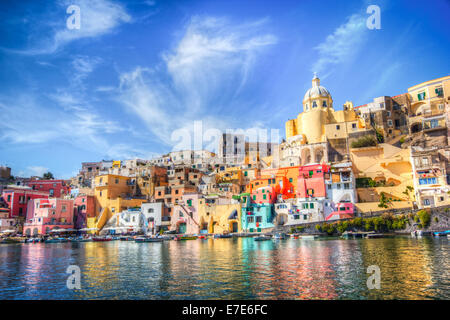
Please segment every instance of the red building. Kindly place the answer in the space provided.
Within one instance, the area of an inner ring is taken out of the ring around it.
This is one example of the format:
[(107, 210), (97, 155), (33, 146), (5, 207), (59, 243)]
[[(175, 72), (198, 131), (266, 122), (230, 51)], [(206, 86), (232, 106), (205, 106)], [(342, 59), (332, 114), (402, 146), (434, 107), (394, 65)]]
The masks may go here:
[(41, 191), (49, 193), (49, 196), (59, 198), (65, 195), (70, 193), (70, 187), (69, 183), (65, 180), (31, 180), (26, 183), (30, 187), (34, 190)]
[(86, 227), (87, 218), (95, 217), (95, 197), (90, 195), (80, 195), (75, 198), (74, 203), (74, 225), (75, 229), (81, 229)]
[(48, 199), (50, 193), (33, 190), (26, 187), (16, 186), (12, 186), (2, 192), (2, 196), (3, 200), (7, 204), (9, 211), (9, 218), (26, 217), (27, 211), (27, 204), (30, 200), (37, 199)]
[(325, 164), (318, 164), (314, 165), (310, 165), (299, 167), (299, 175), (297, 189), (297, 198), (326, 197), (326, 192), (325, 179), (329, 179), (330, 166)]
[(275, 188), (271, 186), (264, 186), (266, 187), (261, 187), (255, 190), (251, 193), (251, 198), (253, 203), (260, 204), (272, 204), (276, 202), (277, 198), (277, 194), (276, 188)]

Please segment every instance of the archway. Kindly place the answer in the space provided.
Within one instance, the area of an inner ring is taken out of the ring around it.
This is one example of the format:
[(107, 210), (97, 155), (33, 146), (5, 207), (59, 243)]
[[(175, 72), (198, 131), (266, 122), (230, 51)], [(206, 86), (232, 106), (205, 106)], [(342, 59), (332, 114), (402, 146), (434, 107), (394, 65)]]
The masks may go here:
[(316, 148), (315, 153), (315, 162), (318, 163), (322, 163), (324, 160), (324, 152), (323, 148)]
[(34, 228), (33, 230), (33, 234), (34, 236), (38, 235), (38, 228)]
[(31, 234), (31, 229), (28, 228), (28, 230), (27, 228), (25, 232), (26, 236), (30, 236)]
[(422, 125), (419, 121), (418, 123), (413, 123), (415, 124), (411, 125), (411, 133), (416, 133), (422, 131)]
[(305, 165), (310, 163), (311, 161), (311, 153), (309, 149), (310, 148), (304, 148), (301, 152), (301, 157), (302, 165)]

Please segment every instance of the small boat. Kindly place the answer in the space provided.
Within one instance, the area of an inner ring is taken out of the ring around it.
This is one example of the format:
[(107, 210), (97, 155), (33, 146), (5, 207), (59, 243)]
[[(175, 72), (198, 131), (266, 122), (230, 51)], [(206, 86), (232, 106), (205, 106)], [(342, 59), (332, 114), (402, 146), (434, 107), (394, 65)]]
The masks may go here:
[(218, 239), (219, 238), (230, 238), (233, 236), (230, 234), (216, 234), (215, 233), (214, 238)]
[(197, 237), (199, 238), (197, 239), (207, 239), (205, 235), (201, 235)]
[(290, 237), (294, 239), (299, 239), (299, 235), (297, 234), (290, 234)]
[(273, 235), (273, 239), (279, 240), (283, 240), (286, 239), (286, 234), (282, 233), (277, 233)]
[(256, 241), (260, 241), (271, 240), (272, 238), (272, 236), (268, 235), (261, 235), (263, 236), (258, 236), (254, 237), (255, 242)]
[(178, 236), (173, 239), (177, 241), (184, 240), (195, 240), (199, 237), (195, 236)]
[(450, 234), (450, 230), (446, 230), (448, 231), (436, 232), (434, 232), (433, 235), (437, 237), (444, 236), (448, 236)]
[(48, 243), (62, 243), (69, 242), (69, 239), (63, 238), (49, 238), (51, 239), (47, 239), (43, 242)]
[(80, 239), (79, 242), (91, 242), (94, 240), (91, 238), (82, 238), (84, 239)]
[(112, 238), (110, 237), (95, 237), (91, 239), (95, 242), (99, 242), (112, 241)]
[(17, 238), (5, 238), (0, 241), (0, 243), (8, 243), (6, 244), (13, 243), (25, 243), (25, 239)]
[(319, 236), (313, 235), (303, 235), (298, 237), (300, 238), (298, 239), (305, 240), (314, 240)]
[(135, 242), (163, 242), (164, 240), (165, 239), (154, 237), (137, 237), (135, 240)]

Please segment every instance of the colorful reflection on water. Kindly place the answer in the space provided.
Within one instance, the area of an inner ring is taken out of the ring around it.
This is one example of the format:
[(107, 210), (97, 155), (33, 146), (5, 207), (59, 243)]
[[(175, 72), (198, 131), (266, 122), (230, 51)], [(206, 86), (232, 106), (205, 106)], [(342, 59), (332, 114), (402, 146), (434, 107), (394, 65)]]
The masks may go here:
[[(0, 299), (7, 299), (450, 299), (449, 243), (447, 238), (428, 238), (416, 239), (405, 237), (396, 238), (347, 240), (336, 239), (318, 240), (275, 240), (256, 242), (251, 238), (197, 240), (159, 243), (140, 243), (120, 241), (107, 242), (38, 244), (0, 244)], [(79, 265), (81, 273), (81, 290), (70, 290), (65, 286), (69, 276), (66, 272), (68, 265)], [(371, 265), (378, 265), (381, 270), (381, 290), (367, 290), (367, 268)]]

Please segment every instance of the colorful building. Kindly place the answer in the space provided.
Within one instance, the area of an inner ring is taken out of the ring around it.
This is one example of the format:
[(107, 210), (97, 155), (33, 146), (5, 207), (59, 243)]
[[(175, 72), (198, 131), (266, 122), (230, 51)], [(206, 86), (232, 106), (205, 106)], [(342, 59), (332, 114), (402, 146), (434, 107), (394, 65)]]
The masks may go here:
[(240, 218), (241, 206), (240, 201), (216, 196), (206, 196), (203, 198), (199, 199), (198, 209), (198, 213), (200, 228), (200, 232), (205, 233), (216, 234), (233, 233), (241, 231), (241, 222)]
[(62, 197), (65, 195), (70, 194), (70, 186), (68, 181), (64, 180), (31, 180), (26, 183), (30, 187), (34, 190), (42, 192), (46, 192), (50, 195), (48, 196), (58, 198)]
[(23, 234), (28, 236), (35, 235), (49, 234), (51, 230), (58, 229), (73, 229), (74, 227), (73, 221), (74, 217), (74, 200), (58, 199), (51, 198), (53, 199), (38, 199), (30, 200), (29, 207), (23, 230)]
[(2, 196), (8, 207), (9, 211), (9, 218), (16, 218), (20, 217), (25, 218), (27, 214), (27, 205), (30, 200), (37, 199), (46, 199), (50, 196), (48, 192), (32, 190), (30, 187), (16, 186), (8, 186), (8, 188), (3, 191)]
[(82, 229), (87, 227), (87, 219), (96, 217), (95, 212), (96, 214), (95, 207), (95, 197), (91, 195), (79, 194), (74, 200), (74, 229)]
[[(274, 227), (275, 214), (273, 202), (273, 197), (276, 193), (273, 187), (263, 187), (255, 190), (250, 194), (241, 195), (241, 227), (244, 232), (261, 232)], [(267, 196), (266, 192), (263, 193), (262, 190), (266, 190), (270, 190), (270, 197)], [(267, 197), (263, 197), (265, 193)]]

